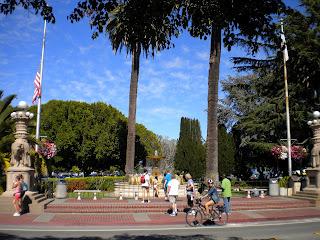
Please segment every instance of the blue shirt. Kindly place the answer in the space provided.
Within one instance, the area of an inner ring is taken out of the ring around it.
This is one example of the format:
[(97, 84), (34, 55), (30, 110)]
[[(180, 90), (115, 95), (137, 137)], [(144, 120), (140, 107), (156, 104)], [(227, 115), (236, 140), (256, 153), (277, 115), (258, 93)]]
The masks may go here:
[(165, 186), (167, 187), (169, 182), (171, 181), (171, 174), (169, 173), (167, 173), (165, 177)]
[(210, 195), (211, 201), (212, 199), (215, 203), (219, 202), (220, 199), (219, 198), (218, 192), (216, 188), (212, 187), (213, 188), (209, 189), (208, 194), (209, 197)]

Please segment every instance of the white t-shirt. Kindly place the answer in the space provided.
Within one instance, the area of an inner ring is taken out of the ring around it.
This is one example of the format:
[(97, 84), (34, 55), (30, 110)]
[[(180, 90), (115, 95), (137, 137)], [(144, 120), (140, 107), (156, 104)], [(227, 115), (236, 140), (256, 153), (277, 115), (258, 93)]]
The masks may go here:
[(145, 178), (145, 182), (140, 185), (143, 187), (149, 187), (150, 185), (150, 177), (148, 173), (144, 174)]
[(172, 179), (168, 184), (168, 188), (170, 188), (168, 195), (178, 196), (180, 183), (179, 182), (177, 179)]

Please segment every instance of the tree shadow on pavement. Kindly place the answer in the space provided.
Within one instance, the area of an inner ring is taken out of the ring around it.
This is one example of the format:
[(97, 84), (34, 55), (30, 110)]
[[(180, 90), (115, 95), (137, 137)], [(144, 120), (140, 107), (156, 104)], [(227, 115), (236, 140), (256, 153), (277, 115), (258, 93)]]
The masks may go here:
[[(147, 240), (145, 239), (152, 240), (165, 240), (169, 239), (176, 240), (186, 240), (190, 239), (195, 240), (217, 240), (222, 238), (218, 238), (212, 237), (214, 236), (195, 234), (191, 235), (130, 235), (126, 234), (116, 235), (112, 237), (107, 238), (95, 237), (58, 237), (50, 236), (36, 237), (28, 238), (30, 237), (25, 237), (17, 236), (13, 234), (8, 234), (0, 233), (0, 239), (9, 240), (65, 240)], [(231, 237), (227, 238), (224, 239), (228, 240), (246, 240), (245, 238), (237, 237)], [(266, 238), (262, 239), (258, 238), (260, 239), (249, 239), (252, 240), (271, 240), (275, 238)]]

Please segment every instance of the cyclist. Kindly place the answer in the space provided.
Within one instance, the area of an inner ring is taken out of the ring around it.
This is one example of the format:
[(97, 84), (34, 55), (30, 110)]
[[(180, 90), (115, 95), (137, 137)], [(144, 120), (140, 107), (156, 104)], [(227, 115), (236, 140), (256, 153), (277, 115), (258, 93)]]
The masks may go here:
[(205, 203), (206, 215), (209, 216), (210, 214), (210, 210), (208, 209), (212, 206), (217, 205), (220, 199), (218, 193), (218, 192), (214, 184), (212, 179), (208, 179), (207, 181), (209, 189), (206, 195), (204, 195), (201, 199), (206, 197), (210, 197), (210, 200)]

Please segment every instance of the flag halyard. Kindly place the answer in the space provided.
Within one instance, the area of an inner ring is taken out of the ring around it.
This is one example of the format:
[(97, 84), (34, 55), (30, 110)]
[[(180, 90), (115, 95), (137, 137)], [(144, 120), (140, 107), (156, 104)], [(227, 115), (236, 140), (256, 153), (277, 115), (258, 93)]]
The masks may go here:
[(41, 97), (41, 77), (39, 72), (37, 70), (36, 76), (34, 81), (34, 85), (35, 89), (34, 90), (34, 94), (32, 100), (32, 104), (34, 104), (36, 100), (40, 97)]

